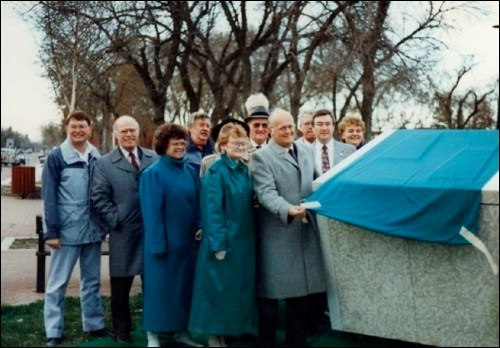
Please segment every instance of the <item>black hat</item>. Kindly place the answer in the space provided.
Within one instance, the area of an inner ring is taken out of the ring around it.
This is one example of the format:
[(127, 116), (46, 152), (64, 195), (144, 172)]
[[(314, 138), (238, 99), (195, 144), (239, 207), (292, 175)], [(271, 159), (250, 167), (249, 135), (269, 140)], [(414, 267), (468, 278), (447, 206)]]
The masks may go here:
[(227, 118), (223, 120), (218, 124), (212, 128), (211, 133), (211, 137), (214, 142), (217, 142), (218, 137), (221, 130), (223, 126), (229, 123), (233, 123), (242, 126), (245, 130), (247, 134), (247, 136), (250, 136), (250, 129), (248, 125), (244, 122), (240, 120), (232, 118)]
[(264, 106), (256, 106), (252, 111), (249, 116), (245, 118), (245, 122), (247, 122), (252, 119), (268, 119), (270, 115), (266, 107)]

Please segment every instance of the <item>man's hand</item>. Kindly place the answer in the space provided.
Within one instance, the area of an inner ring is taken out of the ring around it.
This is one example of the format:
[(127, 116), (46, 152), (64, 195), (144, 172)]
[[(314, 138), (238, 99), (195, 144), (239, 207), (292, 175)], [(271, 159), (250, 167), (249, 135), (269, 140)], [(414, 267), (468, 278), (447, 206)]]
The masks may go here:
[(304, 207), (298, 206), (293, 206), (289, 209), (288, 214), (289, 215), (293, 217), (302, 221), (306, 219), (306, 210)]
[(61, 247), (60, 239), (58, 238), (51, 238), (53, 239), (48, 239), (45, 241), (46, 245), (53, 249), (60, 249)]

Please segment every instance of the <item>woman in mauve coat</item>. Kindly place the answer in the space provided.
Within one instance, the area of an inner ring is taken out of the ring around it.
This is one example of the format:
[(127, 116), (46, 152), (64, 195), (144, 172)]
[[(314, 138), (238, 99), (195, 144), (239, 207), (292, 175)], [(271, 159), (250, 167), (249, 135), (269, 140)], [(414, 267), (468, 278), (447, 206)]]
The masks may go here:
[(226, 347), (225, 334), (234, 336), (256, 332), (257, 326), (255, 284), (255, 238), (253, 212), (253, 195), (251, 178), (249, 177), (248, 168), (240, 159), (247, 154), (249, 142), (246, 131), (242, 126), (229, 123), (222, 128), (217, 141), (221, 151), (221, 158), (212, 164), (203, 178), (201, 203), (203, 235), (198, 256), (189, 325), (190, 331), (209, 335), (208, 342), (209, 347)]
[(140, 200), (145, 230), (144, 253), (143, 316), (143, 327), (148, 333), (148, 347), (160, 346), (158, 333), (174, 333), (177, 340), (188, 345), (202, 346), (190, 340), (186, 331), (188, 324), (191, 302), (195, 267), (199, 241), (199, 205), (200, 179), (196, 171), (183, 161), (187, 140), (187, 131), (183, 126), (167, 123), (156, 129), (154, 141), (156, 151), (161, 158), (143, 172), (140, 178)]

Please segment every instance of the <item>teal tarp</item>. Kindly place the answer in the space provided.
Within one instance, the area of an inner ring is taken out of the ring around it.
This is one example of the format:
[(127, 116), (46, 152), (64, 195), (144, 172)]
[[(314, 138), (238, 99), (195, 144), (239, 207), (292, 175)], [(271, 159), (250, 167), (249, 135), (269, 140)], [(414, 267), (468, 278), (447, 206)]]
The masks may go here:
[(478, 130), (398, 130), (326, 182), (306, 200), (319, 201), (322, 206), (314, 210), (319, 214), (370, 230), (396, 236), (425, 241), (452, 244), (464, 244), (469, 243), (458, 234), (463, 225), (471, 232), (476, 233), (481, 197), (481, 188), (499, 170), (498, 131)]

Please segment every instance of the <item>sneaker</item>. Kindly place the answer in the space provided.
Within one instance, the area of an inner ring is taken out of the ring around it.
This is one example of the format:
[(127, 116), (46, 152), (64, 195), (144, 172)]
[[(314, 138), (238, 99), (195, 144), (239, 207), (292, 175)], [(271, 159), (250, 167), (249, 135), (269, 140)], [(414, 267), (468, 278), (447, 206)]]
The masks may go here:
[(147, 334), (148, 343), (147, 347), (158, 347), (162, 346), (160, 344), (159, 336), (157, 333), (151, 332), (148, 331)]
[(49, 347), (55, 347), (62, 343), (62, 338), (48, 338), (47, 341), (46, 346)]

